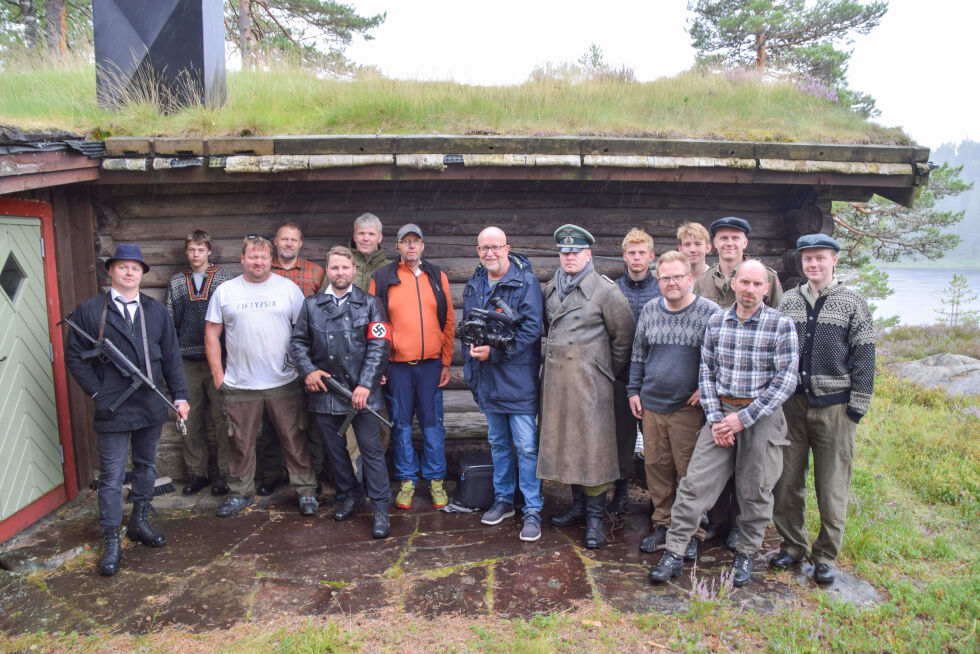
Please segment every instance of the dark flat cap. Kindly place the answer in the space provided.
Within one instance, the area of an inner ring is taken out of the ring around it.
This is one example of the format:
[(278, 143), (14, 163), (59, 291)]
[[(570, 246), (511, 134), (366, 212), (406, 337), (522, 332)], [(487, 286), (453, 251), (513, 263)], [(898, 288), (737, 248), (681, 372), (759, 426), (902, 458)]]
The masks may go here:
[(805, 249), (818, 248), (829, 248), (838, 253), (842, 247), (840, 243), (830, 236), (822, 233), (817, 233), (801, 236), (797, 241), (797, 252), (801, 251)]
[(747, 235), (751, 233), (751, 228), (748, 222), (743, 219), (735, 217), (725, 217), (711, 222), (709, 229), (712, 239), (719, 228), (731, 228), (739, 230), (743, 232)]
[(559, 251), (565, 253), (578, 251), (590, 248), (595, 242), (595, 238), (585, 229), (575, 225), (567, 224), (558, 228), (554, 234), (554, 238)]
[(113, 262), (120, 260), (132, 260), (140, 262), (142, 265), (144, 273), (149, 271), (150, 267), (144, 262), (140, 247), (138, 245), (130, 243), (119, 243), (113, 255), (105, 261), (105, 267), (108, 270)]

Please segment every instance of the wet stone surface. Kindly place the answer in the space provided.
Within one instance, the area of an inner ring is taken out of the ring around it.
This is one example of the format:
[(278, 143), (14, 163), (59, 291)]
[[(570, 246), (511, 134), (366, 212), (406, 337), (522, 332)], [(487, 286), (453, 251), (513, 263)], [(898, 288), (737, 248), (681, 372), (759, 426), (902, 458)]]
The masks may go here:
[[(685, 610), (692, 600), (717, 597), (722, 575), (731, 566), (732, 554), (712, 540), (700, 545), (696, 571), (689, 562), (680, 576), (661, 586), (648, 583), (647, 573), (661, 555), (640, 553), (637, 546), (649, 530), (645, 501), (635, 488), (631, 514), (606, 529), (611, 544), (596, 551), (582, 547), (584, 528), (555, 529), (546, 518), (567, 508), (567, 490), (546, 484), (546, 507), (541, 540), (525, 544), (518, 539), (521, 522), (516, 518), (491, 527), (480, 523), (481, 512), (454, 514), (433, 511), (425, 488), (420, 488), (412, 510), (392, 512), (392, 537), (373, 540), (369, 509), (342, 523), (332, 520), (333, 502), (327, 497), (314, 517), (299, 516), (292, 493), (285, 487), (234, 518), (218, 519), (213, 512), (219, 500), (205, 493), (185, 498), (176, 492), (157, 499), (158, 514), (151, 521), (167, 535), (167, 546), (153, 549), (124, 539), (122, 569), (115, 577), (103, 578), (95, 568), (102, 551), (95, 518), (95, 497), (61, 511), (48, 523), (6, 544), (0, 560), (31, 575), (0, 570), (0, 629), (9, 634), (42, 631), (77, 631), (82, 634), (102, 630), (143, 633), (173, 626), (199, 631), (226, 628), (245, 621), (272, 622), (282, 615), (354, 615), (386, 610), (424, 617), (445, 615), (523, 617), (556, 612), (597, 601), (626, 612), (675, 612)], [(778, 540), (771, 530), (756, 561), (751, 585), (726, 592), (727, 600), (750, 611), (767, 612), (798, 605), (816, 593), (827, 592), (860, 608), (882, 600), (873, 586), (842, 571), (830, 589), (819, 589), (812, 580), (812, 566), (805, 564), (786, 572), (771, 572), (765, 563), (778, 547)]]

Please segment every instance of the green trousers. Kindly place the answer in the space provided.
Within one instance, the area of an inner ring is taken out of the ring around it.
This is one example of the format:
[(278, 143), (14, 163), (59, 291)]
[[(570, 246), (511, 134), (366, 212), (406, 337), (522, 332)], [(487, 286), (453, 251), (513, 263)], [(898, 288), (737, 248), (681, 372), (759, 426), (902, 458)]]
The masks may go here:
[(811, 557), (815, 563), (834, 564), (842, 546), (850, 484), (852, 477), (856, 424), (846, 416), (846, 404), (814, 408), (803, 394), (795, 394), (783, 406), (788, 426), (789, 445), (784, 448), (782, 475), (773, 490), (774, 502), (773, 521), (783, 540), (782, 548), (797, 558), (803, 558), (809, 550), (809, 538), (805, 522), (806, 482), (811, 450), (813, 455), (814, 486), (820, 517), (820, 529), (812, 548)]

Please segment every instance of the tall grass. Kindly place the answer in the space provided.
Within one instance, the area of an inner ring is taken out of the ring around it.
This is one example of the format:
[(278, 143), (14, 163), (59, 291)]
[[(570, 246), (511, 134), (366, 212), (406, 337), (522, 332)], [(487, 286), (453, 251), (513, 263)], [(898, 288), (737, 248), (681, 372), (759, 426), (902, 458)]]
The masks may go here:
[(910, 141), (900, 130), (882, 128), (829, 101), (799, 91), (792, 83), (766, 81), (750, 75), (727, 75), (693, 71), (647, 83), (624, 83), (613, 80), (572, 82), (560, 77), (543, 77), (515, 86), (475, 86), (456, 83), (394, 80), (373, 74), (354, 81), (326, 80), (298, 67), (278, 66), (262, 71), (230, 72), (227, 77), (228, 103), (218, 110), (196, 105), (171, 114), (160, 113), (148, 102), (135, 99), (113, 112), (96, 107), (94, 66), (84, 61), (54, 68), (35, 65), (11, 66), (0, 72), (0, 123), (32, 128), (60, 128), (98, 135), (163, 135), (210, 136), (219, 135), (452, 133), (456, 134), (587, 135), (780, 141), (902, 144)]

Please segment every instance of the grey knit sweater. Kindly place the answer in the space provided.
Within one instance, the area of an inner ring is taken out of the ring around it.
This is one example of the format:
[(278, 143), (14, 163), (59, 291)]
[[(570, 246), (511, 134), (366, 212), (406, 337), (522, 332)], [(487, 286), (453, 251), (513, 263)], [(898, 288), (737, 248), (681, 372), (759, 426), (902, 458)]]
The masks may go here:
[(827, 406), (846, 403), (848, 416), (856, 423), (868, 411), (873, 392), (875, 365), (875, 331), (871, 312), (865, 299), (853, 290), (837, 281), (819, 292), (815, 306), (811, 306), (801, 291), (802, 286), (791, 289), (784, 294), (778, 308), (793, 320), (799, 340), (800, 354), (797, 393), (804, 393), (812, 406)]

